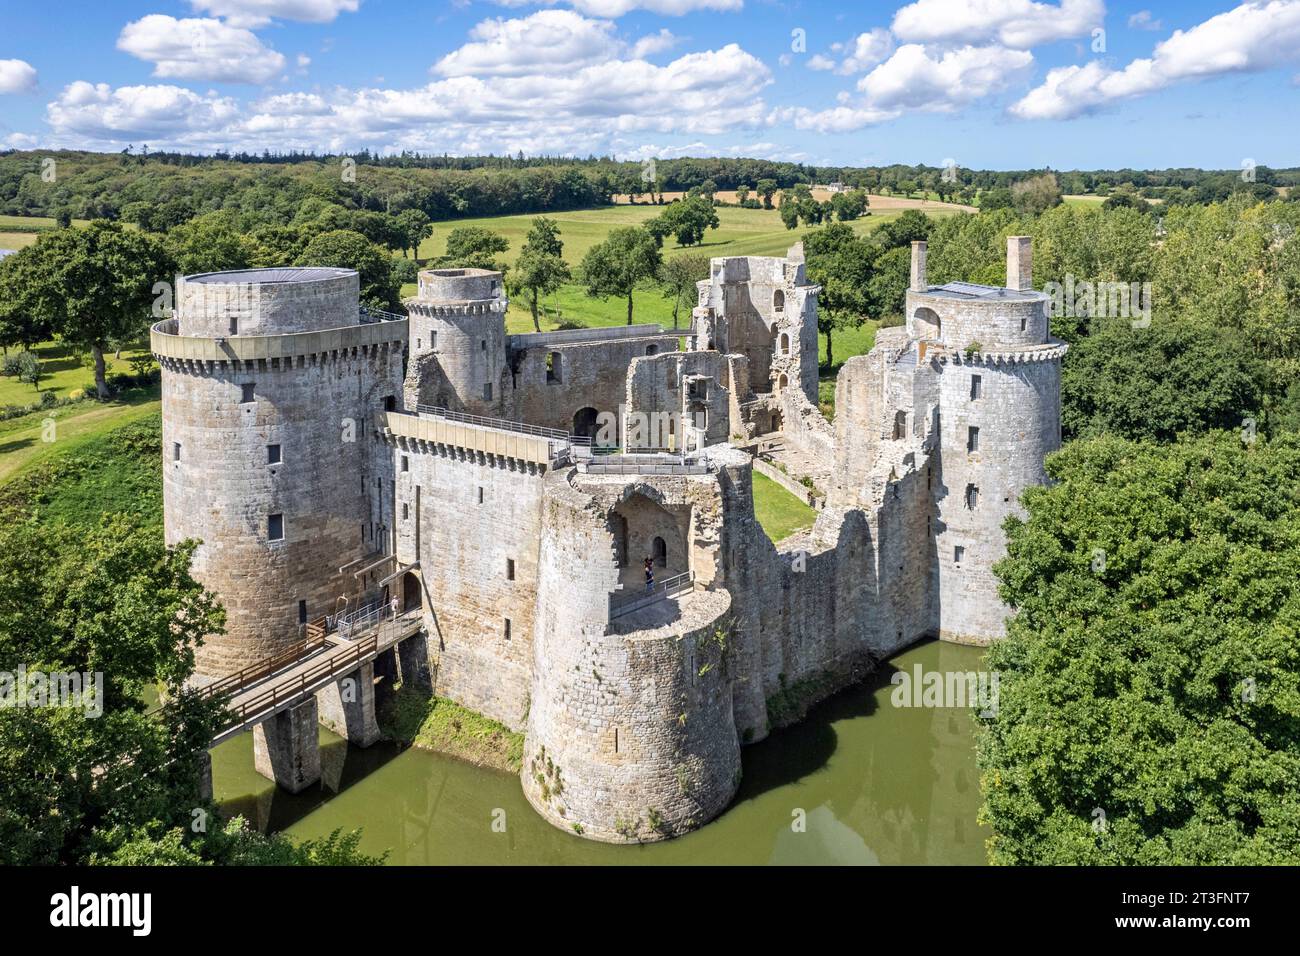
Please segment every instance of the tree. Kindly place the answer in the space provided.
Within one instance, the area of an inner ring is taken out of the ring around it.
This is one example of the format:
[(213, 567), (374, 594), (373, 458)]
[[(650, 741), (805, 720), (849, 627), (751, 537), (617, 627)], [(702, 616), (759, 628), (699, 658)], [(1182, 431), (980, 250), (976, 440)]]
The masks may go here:
[(31, 247), (28, 260), (16, 274), (4, 273), (15, 282), (16, 308), (32, 311), (69, 343), (91, 351), (94, 359), (96, 388), (99, 399), (108, 398), (104, 353), (114, 341), (133, 341), (148, 328), (155, 282), (170, 278), (175, 268), (161, 241), (145, 233), (103, 220), (95, 220), (85, 227), (59, 230), (41, 235)]
[(842, 222), (855, 220), (867, 213), (868, 205), (867, 195), (858, 189), (832, 195), (831, 208), (836, 218)]
[(1017, 211), (1025, 215), (1038, 215), (1062, 202), (1062, 196), (1054, 175), (1049, 173), (1015, 183), (1010, 189), (1012, 204)]
[(1028, 518), (1007, 520), (1008, 556), (995, 567), (1003, 599), (1016, 609), (1005, 638), (990, 647), (985, 666), (1000, 677), (996, 715), (979, 721), (978, 756), (992, 863), (1048, 865), (1282, 864), (1293, 860), (1300, 835), (1300, 719), (1296, 699), (1300, 668), (1295, 637), (1300, 619), (1300, 438), (1246, 441), (1238, 432), (1217, 432), (1161, 447), (1110, 437), (1071, 443), (1046, 462), (1053, 484), (1029, 489), (1022, 498)]
[(631, 326), (633, 319), (633, 293), (637, 287), (655, 279), (659, 274), (662, 258), (659, 244), (650, 232), (640, 227), (622, 227), (611, 230), (605, 240), (588, 250), (581, 263), (581, 274), (588, 295), (604, 299), (613, 296), (626, 298), (627, 308), (627, 324)]
[(738, 185), (735, 191), (737, 203), (743, 207), (748, 200), (750, 191), (750, 188), (746, 185)]
[(692, 307), (698, 298), (697, 287), (698, 282), (709, 278), (710, 268), (710, 261), (708, 257), (698, 254), (680, 254), (664, 260), (661, 271), (661, 280), (664, 296), (673, 300), (673, 329), (679, 328), (679, 311), (682, 306)]
[(42, 370), (40, 362), (35, 352), (28, 350), (18, 354), (17, 359), (18, 377), (21, 382), (32, 385), (39, 393), (39, 383), (42, 377)]
[(398, 229), (403, 239), (403, 252), (410, 250), (412, 258), (418, 258), (419, 244), (433, 233), (433, 227), (428, 215), (419, 209), (406, 209), (397, 215), (396, 220)]
[(310, 241), (298, 259), (298, 266), (328, 266), (353, 269), (359, 273), (360, 298), (363, 305), (384, 310), (391, 310), (400, 307), (400, 285), (394, 270), (394, 260), (386, 251), (367, 240), (363, 235), (347, 230), (335, 230), (318, 235)]
[(850, 225), (835, 222), (822, 229), (807, 233), (803, 240), (809, 279), (823, 289), (818, 296), (818, 329), (827, 339), (827, 368), (833, 368), (833, 335), (836, 330), (845, 330), (859, 327), (875, 306), (871, 297), (871, 284), (876, 251), (871, 243), (857, 236)]
[(1090, 333), (1074, 342), (1064, 363), (1062, 375), (1062, 430), (1064, 439), (1109, 435), (1160, 442), (1173, 442), (1180, 433), (1237, 428), (1258, 413), (1265, 395), (1266, 369), (1247, 344), (1230, 331), (1187, 320), (1156, 319), (1149, 327), (1134, 329), (1129, 321), (1110, 319), (1095, 323)]
[(756, 190), (761, 197), (764, 209), (773, 209), (773, 198), (778, 188), (778, 184), (776, 180), (772, 179), (761, 179), (757, 181)]
[[(4, 522), (0, 534), (0, 660), (25, 662), (28, 673), (100, 674), (103, 695), (82, 699), (80, 707), (0, 707), (0, 859), (4, 864), (81, 862), (94, 845), (95, 830), (119, 823), (164, 820), (187, 825), (197, 800), (198, 762), (219, 720), (219, 706), (199, 700), (184, 685), (194, 668), (194, 647), (223, 626), (225, 612), (189, 573), (195, 541), (168, 548), (153, 529), (136, 527), (120, 514), (91, 529), (19, 519)], [(145, 713), (144, 692), (159, 683), (171, 705), (152, 716)]]
[(237, 227), (233, 217), (222, 211), (199, 216), (173, 228), (166, 234), (165, 245), (179, 272), (186, 275), (211, 272), (245, 269), (253, 266), (260, 250), (256, 241)]
[(554, 220), (539, 216), (534, 220), (508, 281), (512, 295), (526, 295), (535, 328), (540, 333), (540, 313), (541, 297), (554, 293), (571, 278), (571, 271), (562, 257), (563, 244), (559, 237), (558, 223)]
[(694, 195), (673, 203), (659, 216), (647, 222), (644, 227), (660, 242), (668, 234), (673, 234), (679, 246), (685, 247), (701, 243), (708, 228), (717, 229), (720, 224), (714, 203), (703, 195)]
[(508, 251), (509, 241), (499, 234), (480, 227), (459, 227), (450, 231), (447, 242), (446, 253), (442, 260), (443, 264), (455, 267), (485, 269), (495, 271), (502, 271), (494, 256)]
[(26, 351), (32, 350), (36, 344), (52, 337), (51, 314), (42, 308), (37, 293), (45, 288), (43, 272), (43, 256), (32, 245), (0, 260), (0, 344), (7, 348), (12, 345), (19, 345)]

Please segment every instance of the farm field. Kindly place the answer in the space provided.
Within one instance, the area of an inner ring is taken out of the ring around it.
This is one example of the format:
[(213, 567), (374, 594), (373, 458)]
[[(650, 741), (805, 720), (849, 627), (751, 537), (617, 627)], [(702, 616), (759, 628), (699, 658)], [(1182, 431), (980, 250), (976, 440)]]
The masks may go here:
[[(41, 363), (43, 377), (40, 382), (40, 392), (53, 392), (58, 398), (64, 398), (76, 390), (89, 388), (93, 391), (94, 371), (92, 364), (83, 365), (73, 349), (61, 342), (42, 342), (33, 349)], [(22, 382), (15, 376), (0, 376), (0, 406), (32, 404), (40, 399), (40, 393), (30, 384)], [(106, 374), (132, 372), (130, 359), (150, 355), (147, 343), (142, 342), (133, 347), (122, 350), (120, 360), (113, 351), (105, 354)], [(17, 348), (11, 347), (8, 354), (16, 354)]]

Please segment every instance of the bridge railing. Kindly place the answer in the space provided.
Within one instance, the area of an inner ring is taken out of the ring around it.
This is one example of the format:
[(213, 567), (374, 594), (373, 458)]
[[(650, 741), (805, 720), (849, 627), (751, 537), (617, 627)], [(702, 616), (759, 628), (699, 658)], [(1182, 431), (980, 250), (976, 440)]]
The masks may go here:
[(243, 688), (259, 681), (291, 665), (328, 644), (324, 634), (318, 634), (297, 642), (278, 654), (237, 671), (201, 688), (197, 692), (200, 697), (205, 699), (223, 695), (233, 695)]
[(417, 414), (441, 418), (463, 424), (549, 439), (552, 456), (560, 457), (571, 449), (577, 457), (587, 457), (591, 454), (592, 438), (585, 436), (574, 435), (563, 430), (503, 419), (480, 416), (454, 411), (441, 406), (417, 404), (415, 408)]
[(629, 595), (616, 598), (611, 595), (610, 621), (689, 590), (693, 588), (694, 574), (688, 571), (666, 579), (655, 585), (653, 589), (640, 595)]

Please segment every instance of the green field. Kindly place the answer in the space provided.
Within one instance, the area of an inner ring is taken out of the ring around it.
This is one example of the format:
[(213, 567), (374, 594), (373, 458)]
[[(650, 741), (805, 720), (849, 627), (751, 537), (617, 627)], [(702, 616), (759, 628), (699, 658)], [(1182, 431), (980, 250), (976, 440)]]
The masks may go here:
[(755, 515), (766, 534), (774, 543), (778, 543), (796, 531), (812, 526), (817, 512), (774, 481), (755, 471), (752, 475), (752, 483)]
[[(43, 342), (33, 349), (40, 360), (44, 377), (40, 381), (40, 392), (52, 391), (58, 398), (68, 397), (72, 392), (83, 389), (94, 393), (94, 369), (88, 354), (80, 357), (75, 350), (61, 342)], [(22, 382), (15, 376), (0, 376), (0, 406), (13, 405), (28, 405), (39, 401), (40, 395), (32, 385)], [(105, 354), (106, 374), (131, 372), (130, 358), (150, 355), (147, 342), (121, 351), (120, 359), (112, 352)], [(15, 348), (11, 347), (8, 354), (14, 354)]]

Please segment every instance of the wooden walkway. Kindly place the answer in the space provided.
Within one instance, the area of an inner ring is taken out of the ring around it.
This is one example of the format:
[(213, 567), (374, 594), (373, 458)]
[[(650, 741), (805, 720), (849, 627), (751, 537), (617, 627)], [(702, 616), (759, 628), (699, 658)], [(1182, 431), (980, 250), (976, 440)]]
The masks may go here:
[(204, 697), (225, 697), (232, 720), (211, 741), (214, 746), (305, 700), (323, 687), (374, 660), (378, 655), (419, 631), (423, 625), (421, 611), (417, 609), (380, 622), (347, 640), (336, 634), (319, 634), (299, 643), (276, 657), (244, 669), (201, 689)]

